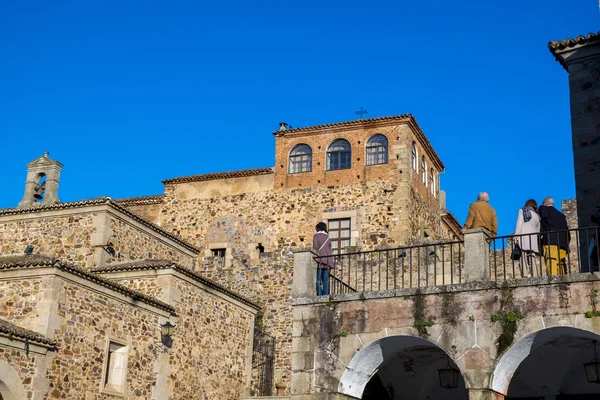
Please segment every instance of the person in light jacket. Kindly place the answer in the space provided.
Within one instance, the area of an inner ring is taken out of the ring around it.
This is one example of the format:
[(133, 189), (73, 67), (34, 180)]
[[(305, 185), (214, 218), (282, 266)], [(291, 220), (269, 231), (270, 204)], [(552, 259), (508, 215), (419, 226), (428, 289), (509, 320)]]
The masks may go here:
[(317, 269), (316, 292), (317, 296), (325, 295), (329, 295), (330, 290), (329, 279), (330, 269), (334, 267), (334, 262), (332, 254), (332, 244), (327, 232), (327, 225), (323, 222), (319, 222), (316, 226), (316, 232), (313, 238), (313, 249), (318, 253), (317, 262), (318, 267)]
[(539, 257), (539, 234), (541, 225), (538, 211), (537, 202), (533, 199), (529, 199), (525, 204), (523, 208), (519, 209), (518, 214), (515, 231), (515, 235), (525, 235), (515, 238), (515, 243), (519, 245), (522, 251), (522, 255), (519, 261), (522, 278), (531, 276), (536, 277), (541, 276), (537, 261)]

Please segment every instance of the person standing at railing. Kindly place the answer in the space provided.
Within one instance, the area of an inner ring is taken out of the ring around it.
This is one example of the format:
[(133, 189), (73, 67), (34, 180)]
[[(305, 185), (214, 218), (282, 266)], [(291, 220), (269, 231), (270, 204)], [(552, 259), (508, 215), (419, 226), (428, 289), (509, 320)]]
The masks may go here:
[(540, 275), (538, 270), (537, 259), (539, 256), (539, 234), (541, 226), (540, 218), (537, 212), (537, 203), (533, 198), (526, 202), (524, 207), (520, 209), (519, 208), (515, 231), (515, 235), (525, 235), (515, 238), (515, 244), (519, 245), (522, 251), (521, 259), (519, 261), (522, 277), (527, 277), (531, 276), (536, 277)]
[(488, 203), (490, 199), (488, 192), (481, 192), (478, 196), (476, 201), (470, 205), (466, 222), (464, 226), (466, 229), (485, 228), (491, 233), (494, 238), (497, 234), (498, 230), (497, 216), (495, 211)]
[(317, 262), (317, 268), (316, 291), (317, 296), (325, 295), (329, 295), (330, 291), (329, 281), (330, 269), (334, 267), (334, 262), (332, 254), (332, 244), (327, 232), (327, 225), (323, 222), (319, 222), (316, 226), (316, 232), (313, 238), (313, 249), (318, 253)]
[(543, 200), (543, 204), (539, 208), (539, 213), (541, 221), (541, 244), (546, 266), (546, 272), (548, 276), (562, 275), (566, 274), (566, 259), (569, 249), (570, 235), (568, 228), (567, 220), (564, 214), (558, 211), (554, 206), (554, 199), (551, 197), (547, 197)]

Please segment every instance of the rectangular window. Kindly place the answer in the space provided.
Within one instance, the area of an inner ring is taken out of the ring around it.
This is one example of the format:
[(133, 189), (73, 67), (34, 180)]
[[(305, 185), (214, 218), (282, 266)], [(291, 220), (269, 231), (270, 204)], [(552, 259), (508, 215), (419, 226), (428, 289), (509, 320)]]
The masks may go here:
[(223, 258), (225, 257), (226, 249), (224, 248), (215, 248), (210, 250), (213, 257), (219, 257)]
[(125, 393), (125, 387), (127, 371), (128, 355), (128, 346), (116, 342), (110, 341), (108, 345), (107, 355), (104, 368), (105, 372), (104, 376), (103, 389), (107, 391), (123, 394)]
[(333, 219), (328, 221), (329, 237), (332, 243), (332, 252), (335, 254), (341, 254), (342, 250), (347, 247), (351, 245), (351, 218), (345, 218), (343, 219)]

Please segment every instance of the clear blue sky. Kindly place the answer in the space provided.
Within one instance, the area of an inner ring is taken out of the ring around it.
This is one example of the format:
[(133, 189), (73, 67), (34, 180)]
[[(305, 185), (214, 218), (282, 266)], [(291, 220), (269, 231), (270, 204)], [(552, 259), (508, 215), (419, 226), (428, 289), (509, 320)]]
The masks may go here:
[(530, 197), (554, 196), (558, 201), (574, 197), (574, 192), (567, 74), (547, 50), (547, 42), (599, 30), (600, 14), (595, 0), (465, 1), (247, 1), (32, 1), (0, 2), (0, 125), (2, 164), (0, 171), (0, 207), (15, 207), (23, 194), (26, 164), (48, 150), (53, 158), (65, 163), (59, 195), (64, 202), (107, 195), (116, 198), (162, 193), (162, 179), (186, 175), (274, 165), (274, 140), (271, 133), (282, 119), (296, 127), (355, 119), (354, 111), (364, 106), (372, 117), (412, 112), (447, 167), (441, 182), (448, 195), (448, 208), (463, 224), (468, 206), (480, 190), (488, 190), (500, 218), (500, 234), (512, 233), (517, 210)]

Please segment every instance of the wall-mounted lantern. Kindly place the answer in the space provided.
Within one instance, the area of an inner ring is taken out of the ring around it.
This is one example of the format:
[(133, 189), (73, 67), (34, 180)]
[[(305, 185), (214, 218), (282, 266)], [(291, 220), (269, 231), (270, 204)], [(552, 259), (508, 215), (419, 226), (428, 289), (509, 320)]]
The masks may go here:
[(164, 346), (168, 348), (171, 348), (173, 343), (172, 338), (174, 331), (175, 325), (171, 325), (170, 321), (166, 321), (166, 323), (162, 324), (161, 327), (161, 341)]
[(590, 383), (600, 384), (600, 361), (597, 354), (596, 347), (597, 341), (593, 339), (594, 353), (594, 359), (591, 361), (583, 364), (586, 375), (587, 381)]
[(460, 372), (455, 368), (450, 365), (450, 360), (447, 356), (447, 366), (438, 370), (440, 382), (440, 386), (447, 389), (454, 389), (458, 387), (458, 384)]

